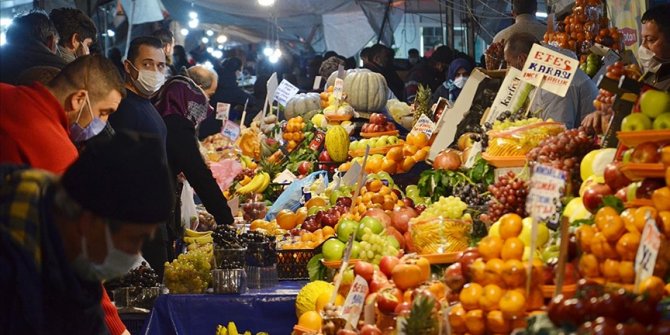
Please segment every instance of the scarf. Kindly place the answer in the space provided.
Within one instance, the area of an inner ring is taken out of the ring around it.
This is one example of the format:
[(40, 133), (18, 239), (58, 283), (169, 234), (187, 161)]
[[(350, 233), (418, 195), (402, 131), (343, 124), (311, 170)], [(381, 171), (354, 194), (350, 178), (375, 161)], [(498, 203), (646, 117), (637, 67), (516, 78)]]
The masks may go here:
[(170, 115), (179, 115), (186, 118), (196, 126), (209, 115), (214, 111), (209, 104), (209, 100), (204, 91), (189, 78), (182, 76), (174, 76), (162, 87), (158, 94), (154, 97), (153, 102), (157, 110), (162, 117)]

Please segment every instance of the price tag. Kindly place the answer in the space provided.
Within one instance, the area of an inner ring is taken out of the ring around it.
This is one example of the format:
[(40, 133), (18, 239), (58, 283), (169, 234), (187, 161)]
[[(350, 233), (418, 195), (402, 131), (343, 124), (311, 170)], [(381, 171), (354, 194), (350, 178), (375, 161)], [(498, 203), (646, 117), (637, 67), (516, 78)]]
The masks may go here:
[(313, 90), (317, 90), (319, 89), (321, 84), (322, 78), (321, 76), (316, 76), (314, 80), (313, 86)]
[(275, 91), (274, 98), (277, 102), (283, 106), (286, 106), (288, 101), (295, 95), (296, 95), (300, 89), (295, 86), (285, 79), (283, 79)]
[(223, 136), (227, 137), (232, 141), (234, 141), (239, 137), (240, 133), (240, 126), (230, 120), (226, 120), (222, 128), (221, 132)]
[(567, 176), (564, 171), (543, 165), (536, 165), (533, 170), (526, 203), (526, 210), (536, 222), (546, 222), (548, 227), (555, 229), (558, 227), (562, 205), (560, 199), (563, 193)]
[(218, 102), (216, 106), (216, 119), (224, 121), (229, 119), (229, 116), (230, 104), (226, 103), (222, 103)]
[(538, 44), (534, 44), (528, 55), (521, 75), (521, 79), (537, 87), (542, 85), (542, 89), (563, 97), (565, 96), (572, 80), (579, 65), (579, 61), (547, 47), (542, 46)]
[(435, 129), (436, 125), (429, 117), (424, 114), (422, 114), (414, 126), (411, 131), (414, 132), (422, 132), (426, 134), (429, 139), (430, 139)]
[(352, 284), (342, 309), (342, 317), (352, 325), (357, 325), (363, 308), (368, 291), (368, 285), (365, 279), (364, 279), (359, 275), (357, 275)]
[(653, 275), (654, 269), (660, 246), (660, 233), (655, 222), (648, 211), (647, 218), (642, 234), (637, 254), (635, 260), (635, 267), (636, 279), (635, 284), (636, 292), (641, 282)]
[(343, 79), (339, 78), (336, 78), (335, 80), (333, 92), (333, 96), (338, 100), (340, 100), (342, 99), (343, 91)]

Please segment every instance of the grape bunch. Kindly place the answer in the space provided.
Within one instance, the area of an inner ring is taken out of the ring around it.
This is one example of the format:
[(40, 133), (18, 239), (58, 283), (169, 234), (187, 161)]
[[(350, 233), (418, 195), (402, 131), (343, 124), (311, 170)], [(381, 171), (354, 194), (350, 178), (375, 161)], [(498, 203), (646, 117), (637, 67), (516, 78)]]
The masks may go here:
[(510, 213), (515, 213), (523, 217), (526, 217), (525, 206), (528, 190), (528, 186), (526, 182), (518, 178), (514, 172), (510, 171), (505, 175), (501, 176), (494, 184), (489, 186), (488, 189), (492, 196), (488, 203), (488, 213), (479, 217), (483, 222), (492, 223), (498, 220), (503, 214)]
[(414, 220), (419, 221), (425, 221), (441, 217), (448, 219), (462, 219), (464, 212), (469, 206), (458, 197), (454, 196), (449, 196), (447, 197), (440, 197), (440, 199), (429, 206)]
[(454, 189), (453, 195), (461, 199), (471, 207), (481, 207), (486, 205), (489, 199), (489, 195), (487, 193), (487, 187), (483, 184), (469, 184), (469, 183)]
[(209, 286), (211, 279), (211, 272), (210, 255), (202, 250), (197, 249), (180, 255), (174, 261), (165, 263), (164, 278), (164, 283), (171, 293), (179, 294), (196, 293), (203, 293)]
[(257, 231), (250, 231), (240, 235), (243, 244), (247, 247), (246, 260), (247, 264), (253, 266), (270, 266), (277, 263), (276, 240), (275, 236), (266, 235)]
[(527, 155), (527, 159), (533, 164), (541, 164), (550, 166), (565, 171), (570, 174), (572, 183), (577, 186), (581, 184), (580, 169), (580, 163), (587, 153), (598, 148), (595, 142), (595, 138), (584, 129), (580, 128), (566, 130), (554, 136), (549, 137), (545, 139), (536, 147), (531, 150)]
[(212, 234), (213, 239), (214, 243), (217, 248), (230, 249), (237, 249), (244, 248), (245, 244), (242, 240), (238, 235), (236, 231), (234, 226), (230, 225), (218, 225), (214, 230)]
[(158, 276), (154, 270), (144, 261), (143, 261), (140, 266), (131, 270), (128, 274), (124, 275), (121, 279), (121, 287), (142, 287), (146, 288), (158, 286)]
[(386, 236), (374, 234), (369, 228), (365, 228), (362, 240), (359, 244), (360, 249), (358, 258), (374, 264), (379, 264), (382, 257), (385, 256), (395, 256), (398, 254), (398, 250), (387, 241)]
[(245, 176), (248, 176), (249, 178), (253, 178), (255, 174), (254, 170), (249, 168), (244, 168), (234, 179), (234, 181), (239, 181), (243, 180)]

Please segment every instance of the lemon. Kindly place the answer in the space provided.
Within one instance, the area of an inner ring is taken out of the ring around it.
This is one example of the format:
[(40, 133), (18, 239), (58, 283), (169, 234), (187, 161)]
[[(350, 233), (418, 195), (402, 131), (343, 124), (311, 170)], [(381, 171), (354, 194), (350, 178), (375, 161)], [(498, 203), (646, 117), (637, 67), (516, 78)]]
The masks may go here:
[(609, 148), (604, 149), (594, 150), (586, 155), (582, 161), (580, 167), (580, 174), (583, 181), (594, 175), (602, 177), (605, 168), (609, 163), (613, 161), (617, 149)]
[(585, 208), (581, 197), (577, 197), (572, 199), (565, 207), (563, 213), (564, 216), (568, 217), (571, 223), (577, 220), (588, 219), (593, 215)]

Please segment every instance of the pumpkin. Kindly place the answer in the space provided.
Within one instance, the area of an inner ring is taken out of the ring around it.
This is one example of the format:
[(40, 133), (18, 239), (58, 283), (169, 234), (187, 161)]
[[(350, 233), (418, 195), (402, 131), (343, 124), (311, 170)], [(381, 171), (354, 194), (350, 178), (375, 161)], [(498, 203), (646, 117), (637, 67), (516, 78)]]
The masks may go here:
[(287, 120), (301, 115), (304, 119), (309, 119), (314, 114), (321, 109), (320, 101), (321, 103), (320, 94), (312, 92), (308, 93), (297, 94), (288, 101), (286, 106), (284, 110), (284, 116)]
[(349, 138), (348, 133), (345, 128), (339, 125), (331, 126), (326, 133), (325, 140), (325, 146), (328, 153), (331, 159), (335, 162), (340, 163), (346, 161), (348, 154), (349, 144)]
[[(335, 71), (331, 73), (331, 74), (328, 78), (325, 87), (334, 86), (335, 81), (336, 77), (337, 79), (338, 71)], [(371, 72), (370, 70), (363, 68), (359, 68), (357, 69), (350, 69), (345, 71), (345, 73), (344, 77), (346, 78), (347, 75), (354, 72)]]
[(369, 71), (357, 71), (349, 73), (345, 78), (343, 90), (346, 94), (346, 101), (357, 111), (382, 111), (385, 107), (388, 95), (388, 88), (385, 78), (380, 74)]

